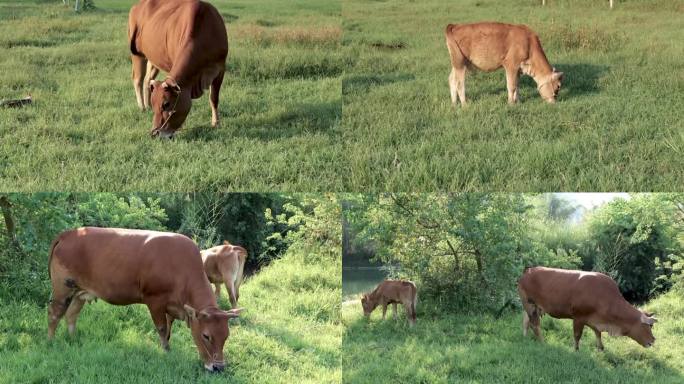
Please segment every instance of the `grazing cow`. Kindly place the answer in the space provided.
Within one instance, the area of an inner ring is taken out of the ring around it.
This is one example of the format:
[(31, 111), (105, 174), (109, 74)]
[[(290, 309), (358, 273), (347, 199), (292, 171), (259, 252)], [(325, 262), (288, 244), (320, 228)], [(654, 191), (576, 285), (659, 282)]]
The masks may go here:
[(620, 293), (617, 284), (609, 277), (601, 273), (538, 267), (526, 269), (518, 284), (518, 290), (523, 308), (523, 334), (526, 335), (530, 324), (538, 340), (543, 341), (540, 329), (541, 316), (546, 313), (555, 318), (567, 318), (573, 320), (575, 350), (579, 350), (579, 342), (585, 325), (595, 332), (598, 350), (604, 350), (600, 333), (606, 331), (612, 336), (627, 336), (645, 347), (651, 347), (655, 341), (652, 331), (653, 324), (657, 321), (651, 314), (640, 311), (627, 302)]
[(98, 298), (115, 305), (145, 304), (148, 308), (159, 335), (161, 346), (168, 351), (173, 319), (186, 321), (205, 367), (208, 371), (221, 371), (224, 367), (223, 346), (229, 335), (228, 320), (239, 316), (242, 309), (220, 310), (204, 272), (199, 249), (193, 241), (183, 235), (162, 232), (126, 229), (86, 227), (63, 232), (53, 242), (49, 258), (49, 270), (52, 286), (52, 298), (48, 310), (48, 339), (53, 338), (60, 319), (66, 314), (69, 332), (74, 333), (77, 318), (85, 302)]
[[(138, 106), (142, 109), (152, 107), (154, 114), (151, 136), (172, 137), (184, 122), (190, 110), (193, 99), (199, 98), (206, 89), (210, 87), (210, 104), (212, 111), (212, 126), (218, 126), (218, 109), (219, 94), (223, 79), (228, 48), (227, 34), (224, 22), (220, 14), (211, 4), (195, 0), (142, 0), (130, 9), (128, 32), (132, 63), (132, 75)], [(163, 82), (154, 80), (160, 68), (168, 74)]]
[(524, 25), (514, 25), (490, 22), (482, 22), (473, 24), (447, 25), (445, 33), (447, 46), (451, 60), (452, 69), (449, 79), (450, 91), (452, 103), (456, 104), (457, 94), (462, 105), (466, 104), (465, 89), (465, 79), (466, 69), (478, 69), (487, 73), (503, 67), (506, 74), (508, 94), (508, 102), (513, 105), (518, 99), (518, 84), (520, 72), (533, 78), (537, 84), (537, 88), (542, 98), (550, 103), (554, 103), (561, 86), (563, 72), (558, 72), (549, 64), (538, 37), (531, 29)]
[(215, 293), (217, 301), (220, 296), (220, 284), (224, 283), (227, 289), (232, 308), (236, 308), (239, 297), (239, 288), (242, 282), (245, 263), (247, 256), (247, 252), (243, 247), (232, 245), (226, 240), (224, 244), (200, 251), (204, 265), (204, 269), (209, 281), (215, 285)]
[(417, 289), (413, 282), (402, 280), (385, 280), (378, 285), (374, 291), (363, 295), (361, 301), (365, 317), (369, 317), (372, 312), (378, 305), (382, 305), (382, 318), (385, 319), (386, 315), (387, 305), (392, 303), (393, 307), (393, 319), (397, 317), (397, 304), (400, 303), (405, 307), (407, 317), (411, 326), (416, 324), (416, 315)]

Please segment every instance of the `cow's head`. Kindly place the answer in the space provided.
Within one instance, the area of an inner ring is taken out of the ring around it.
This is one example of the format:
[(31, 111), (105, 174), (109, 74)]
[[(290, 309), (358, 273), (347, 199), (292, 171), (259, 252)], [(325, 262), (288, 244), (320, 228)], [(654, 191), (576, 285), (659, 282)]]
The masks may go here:
[(368, 294), (364, 294), (361, 299), (362, 306), (364, 314), (366, 317), (370, 316), (371, 312), (375, 309), (375, 306), (370, 297)]
[(153, 120), (153, 128), (150, 133), (153, 137), (172, 138), (177, 130), (179, 129), (185, 120), (191, 108), (191, 98), (188, 90), (184, 93), (173, 78), (168, 78), (162, 82), (153, 79), (149, 84), (151, 92), (151, 102), (154, 115)]
[(241, 308), (224, 311), (214, 307), (207, 308), (201, 311), (197, 311), (189, 305), (185, 305), (186, 317), (194, 341), (206, 369), (212, 372), (219, 372), (223, 370), (225, 366), (225, 362), (223, 354), (223, 347), (229, 335), (228, 319), (236, 318), (243, 309)]
[(538, 85), (538, 90), (542, 98), (546, 101), (550, 103), (555, 103), (556, 98), (560, 90), (562, 81), (564, 76), (563, 72), (557, 72), (554, 67), (552, 72)]
[(627, 335), (641, 345), (648, 348), (648, 347), (652, 346), (655, 341), (655, 337), (653, 336), (652, 329), (653, 325), (657, 322), (657, 319), (650, 313), (641, 312), (640, 318), (638, 322), (632, 326)]

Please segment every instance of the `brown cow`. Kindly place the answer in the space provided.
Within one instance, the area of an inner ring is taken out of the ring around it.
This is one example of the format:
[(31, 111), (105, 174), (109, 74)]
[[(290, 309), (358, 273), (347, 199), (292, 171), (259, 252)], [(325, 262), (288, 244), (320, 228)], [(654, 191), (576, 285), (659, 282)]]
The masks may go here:
[[(224, 22), (220, 14), (211, 4), (195, 0), (142, 0), (130, 9), (128, 32), (132, 63), (132, 76), (138, 104), (141, 109), (150, 108), (150, 99), (154, 113), (152, 136), (172, 137), (184, 122), (190, 110), (193, 99), (199, 98), (206, 89), (210, 87), (210, 105), (212, 109), (212, 126), (218, 126), (218, 109), (219, 94), (223, 79), (228, 48), (227, 34)], [(154, 80), (160, 68), (168, 74), (163, 82)]]
[(392, 303), (393, 307), (393, 319), (397, 317), (397, 304), (400, 303), (405, 307), (407, 317), (411, 326), (416, 324), (416, 315), (417, 289), (413, 282), (404, 280), (385, 280), (378, 285), (374, 291), (363, 295), (361, 301), (365, 317), (369, 317), (372, 312), (378, 305), (382, 305), (382, 318), (385, 319), (386, 315), (387, 305)]
[(447, 47), (450, 54), (452, 69), (449, 79), (450, 91), (452, 104), (456, 104), (457, 94), (462, 105), (466, 104), (465, 89), (465, 79), (466, 69), (478, 69), (487, 73), (503, 67), (506, 73), (508, 96), (508, 102), (512, 104), (518, 100), (518, 84), (520, 72), (533, 78), (537, 84), (538, 90), (543, 99), (550, 103), (554, 103), (561, 86), (563, 72), (558, 72), (549, 64), (538, 37), (531, 29), (524, 25), (517, 25), (489, 22), (481, 22), (472, 24), (448, 24), (445, 32)]
[(527, 335), (527, 329), (531, 326), (537, 338), (543, 341), (540, 329), (541, 316), (546, 313), (555, 318), (564, 318), (573, 319), (575, 350), (579, 350), (579, 342), (585, 325), (595, 332), (598, 350), (604, 350), (600, 333), (606, 331), (612, 336), (627, 336), (645, 347), (651, 347), (655, 341), (652, 331), (652, 326), (657, 320), (652, 315), (636, 309), (625, 300), (620, 293), (617, 284), (609, 277), (601, 273), (538, 267), (527, 269), (518, 282), (518, 290), (523, 308), (523, 334)]
[(239, 288), (243, 280), (243, 276), (244, 268), (247, 256), (247, 252), (243, 247), (232, 245), (226, 240), (224, 244), (200, 251), (204, 265), (204, 269), (209, 281), (215, 285), (215, 293), (217, 301), (220, 296), (220, 284), (224, 283), (227, 289), (232, 308), (236, 308), (239, 297)]
[(70, 334), (74, 333), (77, 318), (85, 302), (98, 298), (115, 305), (126, 305), (140, 303), (147, 305), (159, 335), (161, 346), (168, 351), (173, 319), (183, 320), (187, 322), (205, 368), (211, 371), (221, 371), (224, 367), (223, 346), (229, 335), (228, 319), (238, 317), (242, 309), (233, 309), (227, 312), (219, 309), (209, 283), (204, 273), (199, 249), (192, 240), (182, 235), (162, 232), (126, 229), (85, 227), (64, 232), (57, 237), (52, 246), (49, 259), (49, 271), (52, 284), (52, 298), (48, 310), (48, 338), (53, 338), (60, 319), (66, 314)]

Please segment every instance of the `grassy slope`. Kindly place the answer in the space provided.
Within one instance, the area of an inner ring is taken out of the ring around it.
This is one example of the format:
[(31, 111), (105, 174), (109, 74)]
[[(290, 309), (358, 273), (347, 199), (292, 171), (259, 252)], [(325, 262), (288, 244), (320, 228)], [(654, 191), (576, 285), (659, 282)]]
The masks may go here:
[[(231, 334), (224, 351), (230, 367), (223, 374), (208, 374), (202, 368), (195, 346), (185, 325), (176, 321), (171, 340), (171, 352), (165, 354), (158, 345), (156, 333), (146, 308), (141, 305), (122, 307), (112, 306), (100, 301), (85, 307), (77, 325), (79, 332), (75, 340), (68, 340), (65, 324), (61, 323), (55, 340), (51, 345), (46, 342), (46, 310), (32, 303), (0, 304), (0, 383), (62, 383), (85, 382), (112, 383), (174, 383), (178, 382), (217, 383), (323, 383), (340, 382), (342, 374), (340, 364), (340, 344), (343, 331), (339, 316), (340, 280), (339, 263), (322, 263), (309, 266), (291, 257), (275, 262), (247, 281), (241, 290), (240, 305), (246, 309), (241, 319), (230, 323)], [(224, 291), (220, 306), (229, 308)]]
[(193, 103), (193, 108), (179, 136), (172, 143), (149, 139), (152, 115), (138, 111), (130, 78), (130, 61), (127, 46), (127, 17), (132, 0), (95, 0), (100, 10), (77, 15), (57, 2), (12, 2), (0, 0), (0, 99), (19, 98), (31, 93), (36, 105), (21, 109), (0, 109), (0, 189), (29, 191), (44, 190), (187, 190), (191, 189), (312, 191), (341, 189), (342, 149), (339, 145), (341, 110), (341, 75), (344, 63), (338, 51), (341, 33), (339, 3), (325, 0), (212, 0), (228, 24), (230, 53), (220, 101), (221, 128), (211, 129), (208, 93)]
[[(618, 190), (669, 191), (684, 183), (684, 131), (681, 124), (684, 117), (684, 40), (680, 39), (684, 23), (684, 0), (620, 1), (612, 12), (603, 1), (552, 0), (545, 8), (537, 1), (460, 0), (456, 1), (428, 0), (367, 1), (345, 0), (343, 5), (344, 51), (355, 63), (343, 78), (343, 126), (352, 166), (346, 184), (354, 190), (492, 190), (499, 191)], [(538, 32), (551, 64), (567, 74), (556, 106), (543, 103), (532, 80), (524, 76), (521, 86), (521, 103), (513, 107), (507, 106), (504, 72), (468, 74), (465, 93), (471, 104), (465, 109), (451, 109), (447, 79), (450, 69), (443, 33), (446, 23), (461, 23), (492, 20), (526, 24)], [(379, 42), (386, 48), (372, 47)]]
[(457, 382), (480, 383), (643, 383), (647, 382), (668, 383), (681, 383), (684, 379), (684, 343), (684, 299), (673, 292), (648, 304), (646, 308), (657, 312), (660, 321), (654, 329), (657, 340), (654, 348), (646, 350), (628, 338), (613, 338), (604, 334), (605, 352), (598, 352), (595, 348), (593, 331), (585, 330), (579, 352), (574, 352), (571, 321), (545, 318), (542, 323), (546, 341), (543, 345), (530, 338), (524, 339), (521, 333), (521, 314), (508, 314), (498, 321), (486, 316), (442, 315), (427, 314), (418, 306), (418, 325), (411, 330), (404, 320), (381, 322), (379, 311), (373, 314), (370, 324), (364, 320), (359, 301), (344, 302), (342, 310), (342, 321), (348, 327), (343, 340), (343, 382), (350, 383), (395, 382), (400, 383), (436, 383)]

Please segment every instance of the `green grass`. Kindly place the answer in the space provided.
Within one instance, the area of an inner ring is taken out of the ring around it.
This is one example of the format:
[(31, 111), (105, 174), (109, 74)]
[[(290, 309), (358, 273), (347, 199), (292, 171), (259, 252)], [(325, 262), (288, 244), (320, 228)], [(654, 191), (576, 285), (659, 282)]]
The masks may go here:
[[(285, 256), (250, 278), (242, 285), (239, 306), (246, 308), (239, 320), (231, 321), (229, 338), (223, 351), (229, 366), (220, 374), (207, 373), (200, 362), (196, 348), (185, 324), (175, 321), (170, 342), (171, 351), (167, 354), (159, 347), (157, 335), (147, 309), (141, 305), (118, 307), (99, 301), (84, 308), (77, 325), (77, 336), (73, 339), (68, 338), (65, 324), (61, 323), (54, 341), (49, 344), (46, 339), (47, 316), (45, 306), (27, 302), (1, 303), (0, 315), (0, 383), (176, 383), (180, 382), (221, 383), (336, 383), (341, 381), (340, 344), (343, 331), (340, 316), (341, 285), (338, 262), (320, 262), (315, 265), (306, 264), (301, 258)], [(224, 289), (220, 307), (229, 308)]]
[(605, 352), (596, 351), (594, 333), (585, 329), (578, 353), (574, 351), (571, 320), (555, 320), (545, 315), (542, 324), (545, 343), (536, 342), (530, 336), (523, 338), (521, 330), (521, 313), (510, 313), (497, 320), (489, 316), (459, 314), (436, 314), (418, 304), (418, 323), (413, 329), (408, 326), (405, 318), (395, 321), (391, 319), (391, 309), (388, 309), (388, 320), (382, 322), (379, 309), (373, 313), (370, 323), (364, 320), (359, 300), (344, 302), (342, 308), (342, 320), (347, 329), (343, 339), (343, 382), (348, 383), (373, 383), (382, 382), (405, 383), (611, 383), (682, 383), (684, 379), (684, 319), (684, 301), (679, 293), (672, 292), (649, 303), (646, 308), (656, 312), (660, 320), (653, 329), (657, 340), (653, 348), (646, 350), (630, 339), (623, 337), (615, 338), (604, 335)]
[[(345, 0), (343, 7), (343, 50), (353, 63), (343, 77), (343, 132), (351, 168), (344, 185), (353, 190), (396, 190), (589, 191), (635, 190), (644, 191), (670, 191), (684, 183), (684, 131), (681, 124), (684, 117), (684, 40), (680, 37), (684, 26), (684, 0), (618, 1), (615, 9), (609, 11), (607, 3), (587, 0), (552, 0), (543, 8), (539, 0), (377, 1)], [(531, 78), (524, 76), (520, 87), (521, 103), (508, 107), (504, 72), (468, 74), (466, 81), (467, 108), (451, 108), (447, 79), (451, 69), (442, 31), (448, 23), (463, 23), (487, 20), (526, 24), (538, 33), (550, 62), (566, 75), (557, 105), (547, 105), (541, 99)]]
[(0, 1), (0, 99), (20, 98), (32, 94), (35, 104), (21, 109), (0, 109), (0, 189), (22, 191), (52, 190), (89, 191), (99, 190), (182, 191), (202, 189), (241, 191), (292, 191), (341, 190), (344, 165), (341, 141), (341, 78), (345, 65), (339, 49), (341, 38), (341, 3), (327, 0), (213, 0), (227, 24), (230, 49), (227, 72), (221, 92), (220, 108), (221, 128), (211, 129), (208, 93), (193, 102), (193, 109), (175, 141), (152, 140), (148, 134), (152, 124), (152, 113), (138, 111), (130, 78), (131, 67), (127, 41), (127, 18), (132, 0), (94, 0), (98, 10), (77, 14), (57, 1)]

